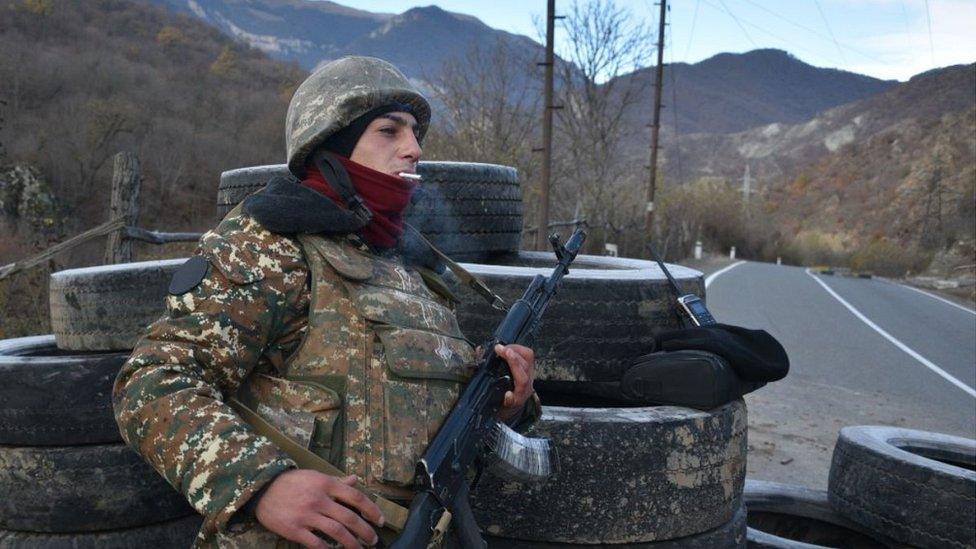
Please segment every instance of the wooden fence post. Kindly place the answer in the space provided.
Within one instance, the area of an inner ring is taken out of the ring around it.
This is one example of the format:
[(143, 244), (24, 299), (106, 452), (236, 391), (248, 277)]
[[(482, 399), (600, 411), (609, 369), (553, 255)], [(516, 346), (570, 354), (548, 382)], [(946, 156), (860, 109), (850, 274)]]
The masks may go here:
[[(134, 154), (127, 152), (120, 152), (114, 156), (114, 164), (110, 210), (108, 219), (119, 217), (124, 218), (126, 226), (136, 226), (138, 222), (138, 202), (140, 190), (140, 171), (138, 159)], [(108, 235), (104, 259), (104, 264), (112, 264), (128, 262), (132, 260), (131, 240), (126, 237), (125, 227)]]

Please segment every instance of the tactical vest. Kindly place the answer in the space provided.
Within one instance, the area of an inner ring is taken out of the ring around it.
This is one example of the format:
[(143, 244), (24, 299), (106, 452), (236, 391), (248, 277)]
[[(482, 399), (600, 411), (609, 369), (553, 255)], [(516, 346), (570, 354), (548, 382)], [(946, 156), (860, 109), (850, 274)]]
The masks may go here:
[[(433, 279), (405, 266), (400, 257), (386, 258), (362, 250), (347, 238), (300, 234), (299, 239), (310, 270), (311, 288), (308, 326), (302, 342), (275, 375), (254, 372), (243, 384), (237, 398), (290, 439), (350, 474), (357, 474), (372, 491), (389, 498), (409, 499), (416, 463), (459, 397), (463, 384), (473, 372), (474, 351), (459, 329), (448, 293)], [(425, 278), (440, 292), (435, 294), (425, 282)]]

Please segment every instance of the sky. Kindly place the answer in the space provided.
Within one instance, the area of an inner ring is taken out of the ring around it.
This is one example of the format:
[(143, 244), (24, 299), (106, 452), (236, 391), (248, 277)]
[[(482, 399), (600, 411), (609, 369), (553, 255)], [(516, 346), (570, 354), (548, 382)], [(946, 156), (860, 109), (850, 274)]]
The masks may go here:
[[(914, 75), (934, 68), (976, 61), (976, 0), (671, 0), (664, 62), (697, 62), (722, 52), (740, 53), (760, 48), (779, 48), (814, 66), (836, 68), (884, 79), (906, 80)], [(544, 24), (546, 0), (339, 0), (338, 3), (373, 12), (400, 13), (414, 6), (434, 4), (446, 10), (475, 16), (491, 27), (525, 35), (541, 41), (537, 27)], [(653, 0), (617, 0), (617, 5), (627, 9), (656, 33), (658, 8)], [(556, 0), (556, 12), (570, 7), (571, 0)], [(557, 54), (561, 46), (558, 22), (555, 33)], [(645, 66), (652, 66), (656, 57), (649, 50)]]

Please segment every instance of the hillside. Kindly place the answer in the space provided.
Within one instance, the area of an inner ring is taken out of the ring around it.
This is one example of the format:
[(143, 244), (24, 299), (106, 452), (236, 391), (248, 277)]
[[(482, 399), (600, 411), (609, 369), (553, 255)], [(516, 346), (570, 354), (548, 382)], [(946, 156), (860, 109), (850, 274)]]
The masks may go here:
[(769, 222), (779, 234), (805, 241), (799, 246), (829, 248), (838, 258), (843, 250), (859, 250), (860, 254), (908, 258), (902, 266), (916, 269), (934, 256), (953, 255), (947, 262), (959, 265), (976, 263), (974, 240), (976, 217), (976, 63), (945, 68), (923, 73), (876, 96), (830, 109), (803, 123), (790, 125), (776, 123), (734, 134), (688, 135), (671, 142), (666, 152), (665, 174), (676, 179), (679, 165), (685, 181), (707, 176), (723, 179), (737, 187), (747, 164), (764, 201)]
[[(124, 149), (140, 157), (142, 174), (141, 225), (160, 230), (206, 230), (213, 222), (215, 196), (220, 172), (230, 168), (283, 161), (283, 119), (291, 94), (306, 73), (295, 65), (272, 60), (193, 18), (173, 14), (160, 8), (118, 0), (83, 2), (0, 0), (0, 83), (0, 216), (0, 265), (23, 257), (107, 220), (113, 154)], [(0, 321), (0, 337), (33, 332), (44, 319), (47, 269), (38, 269), (0, 282), (0, 303), (5, 313)], [(104, 241), (98, 240), (49, 262), (49, 269), (100, 263)], [(136, 246), (137, 257), (174, 257), (189, 252), (177, 246), (154, 247)]]
[(666, 172), (675, 178), (680, 164), (682, 179), (689, 180), (704, 176), (712, 176), (735, 180), (741, 178), (746, 165), (750, 166), (753, 176), (769, 184), (796, 175), (796, 170), (849, 144), (860, 143), (882, 132), (897, 131), (900, 125), (912, 120), (924, 124), (938, 120), (945, 114), (963, 111), (976, 104), (976, 65), (960, 65), (923, 73), (880, 94), (827, 110), (801, 123), (795, 124), (774, 123), (731, 134), (695, 134), (665, 140), (667, 148), (663, 155)]
[(976, 131), (976, 106), (930, 118), (908, 118), (865, 139), (856, 141), (822, 157), (801, 171), (785, 186), (769, 188), (768, 197), (781, 230), (787, 233), (809, 232), (827, 235), (842, 248), (853, 249), (884, 238), (893, 244), (885, 253), (907, 254), (952, 251), (961, 265), (972, 265), (976, 260)]
[(136, 151), (142, 160), (148, 195), (147, 214), (165, 214), (168, 224), (186, 226), (206, 220), (220, 171), (230, 167), (281, 160), (284, 154), (282, 122), (291, 93), (306, 74), (299, 67), (272, 60), (190, 17), (174, 15), (162, 9), (120, 0), (75, 3), (4, 0), (0, 3), (4, 24), (0, 29), (0, 44), (4, 53), (0, 65), (0, 81), (11, 83), (2, 90), (6, 103), (1, 139), (9, 162), (27, 162), (38, 168), (61, 203), (79, 218), (97, 218), (103, 211), (109, 173), (108, 158), (121, 149)]

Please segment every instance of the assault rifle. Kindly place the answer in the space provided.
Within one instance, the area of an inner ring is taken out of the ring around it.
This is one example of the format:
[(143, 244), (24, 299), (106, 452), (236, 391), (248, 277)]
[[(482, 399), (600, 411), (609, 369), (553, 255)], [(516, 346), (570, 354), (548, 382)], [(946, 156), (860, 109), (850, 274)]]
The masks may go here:
[(489, 459), (489, 454), (511, 473), (530, 478), (547, 478), (552, 470), (548, 440), (523, 437), (498, 421), (497, 417), (505, 392), (513, 388), (509, 366), (493, 352), (495, 344), (526, 344), (537, 327), (546, 308), (576, 256), (586, 236), (585, 230), (577, 229), (563, 246), (555, 235), (548, 237), (559, 262), (548, 278), (540, 274), (535, 276), (521, 298), (513, 304), (489, 341), (484, 344), (478, 368), (416, 467), (415, 480), (418, 492), (410, 504), (408, 518), (400, 535), (391, 547), (398, 549), (422, 548), (442, 537), (452, 519), (463, 548), (486, 548), (472, 513), (468, 499), (469, 488), (468, 472), (475, 472), (475, 482)]

